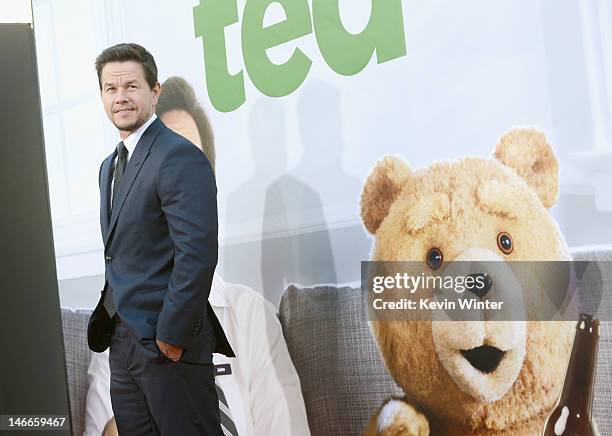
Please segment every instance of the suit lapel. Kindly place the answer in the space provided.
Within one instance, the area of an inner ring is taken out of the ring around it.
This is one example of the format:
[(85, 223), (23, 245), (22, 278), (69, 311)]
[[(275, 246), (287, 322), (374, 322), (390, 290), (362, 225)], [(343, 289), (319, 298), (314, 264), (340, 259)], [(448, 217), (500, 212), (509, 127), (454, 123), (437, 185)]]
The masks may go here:
[(116, 224), (117, 220), (129, 191), (140, 171), (144, 162), (148, 156), (151, 147), (158, 133), (160, 132), (163, 125), (158, 117), (146, 130), (138, 142), (133, 154), (130, 158), (121, 181), (116, 205), (111, 214), (108, 230), (104, 243), (106, 247)]
[(100, 209), (101, 217), (100, 215), (102, 233), (103, 239), (106, 240), (108, 232), (110, 213), (110, 189), (112, 177), (113, 162), (117, 154), (116, 150), (103, 162), (100, 183), (101, 183), (100, 190), (101, 195), (100, 200)]

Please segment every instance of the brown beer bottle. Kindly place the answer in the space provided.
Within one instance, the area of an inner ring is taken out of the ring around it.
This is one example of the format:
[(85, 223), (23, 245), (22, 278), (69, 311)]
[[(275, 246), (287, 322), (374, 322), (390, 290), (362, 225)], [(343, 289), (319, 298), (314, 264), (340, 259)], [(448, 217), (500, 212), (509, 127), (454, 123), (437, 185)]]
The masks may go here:
[(576, 327), (576, 332), (570, 359), (566, 373), (562, 392), (559, 400), (555, 408), (549, 416), (544, 427), (543, 436), (598, 436), (596, 427), (591, 419), (592, 404), (598, 341), (599, 337), (599, 321), (590, 315), (581, 314)]

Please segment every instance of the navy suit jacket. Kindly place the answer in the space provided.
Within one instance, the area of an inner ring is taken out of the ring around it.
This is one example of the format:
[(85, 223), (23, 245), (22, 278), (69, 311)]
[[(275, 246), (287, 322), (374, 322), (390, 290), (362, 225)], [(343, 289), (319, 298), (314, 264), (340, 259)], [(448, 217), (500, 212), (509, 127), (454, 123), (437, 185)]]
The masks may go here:
[(213, 352), (234, 356), (223, 330), (208, 301), (214, 271), (218, 259), (216, 186), (214, 172), (202, 150), (167, 127), (157, 118), (144, 132), (127, 164), (117, 195), (116, 205), (111, 214), (111, 181), (113, 177), (115, 151), (102, 162), (99, 175), (101, 199), (100, 216), (106, 266), (105, 277), (106, 282), (100, 300), (89, 321), (88, 332), (89, 347), (94, 351), (104, 351), (109, 345), (114, 326), (102, 304), (104, 292), (111, 288), (118, 315), (135, 338), (146, 347), (159, 353), (155, 339), (184, 348), (181, 361), (210, 364)]

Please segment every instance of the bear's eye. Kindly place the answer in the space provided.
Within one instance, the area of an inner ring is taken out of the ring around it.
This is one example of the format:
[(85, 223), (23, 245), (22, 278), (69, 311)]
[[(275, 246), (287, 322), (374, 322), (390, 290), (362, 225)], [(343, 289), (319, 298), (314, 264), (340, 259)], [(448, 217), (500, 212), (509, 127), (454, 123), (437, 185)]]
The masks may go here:
[(441, 265), (443, 260), (443, 255), (440, 249), (436, 248), (432, 248), (428, 251), (427, 256), (427, 263), (430, 268), (434, 270), (438, 269)]
[(513, 245), (513, 241), (511, 237), (508, 233), (504, 232), (500, 232), (497, 237), (497, 243), (499, 248), (503, 253), (507, 255), (511, 253), (512, 253), (514, 247)]

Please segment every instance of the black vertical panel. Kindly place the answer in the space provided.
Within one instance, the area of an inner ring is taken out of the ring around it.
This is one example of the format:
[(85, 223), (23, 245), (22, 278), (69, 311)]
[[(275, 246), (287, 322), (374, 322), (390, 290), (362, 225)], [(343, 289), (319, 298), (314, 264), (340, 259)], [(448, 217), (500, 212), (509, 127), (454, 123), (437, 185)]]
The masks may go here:
[[(69, 411), (66, 373), (48, 191), (39, 89), (38, 84), (33, 30), (29, 24), (0, 24), (0, 279), (0, 414), (37, 414), (68, 415)], [(71, 434), (67, 432), (26, 431), (22, 432), (6, 431), (6, 434)]]

